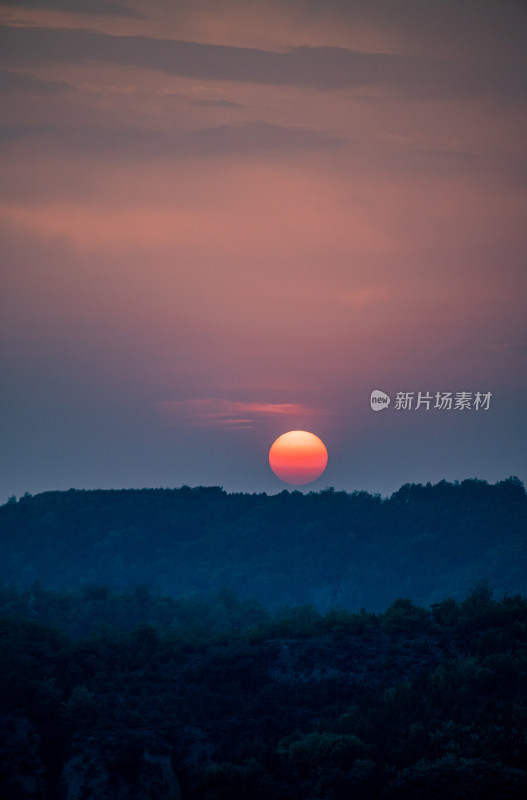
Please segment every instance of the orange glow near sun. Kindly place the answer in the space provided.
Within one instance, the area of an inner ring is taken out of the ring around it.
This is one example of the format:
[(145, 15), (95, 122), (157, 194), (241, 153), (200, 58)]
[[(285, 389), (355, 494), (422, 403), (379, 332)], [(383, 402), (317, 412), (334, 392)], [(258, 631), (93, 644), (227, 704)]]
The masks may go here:
[(320, 438), (310, 432), (295, 430), (283, 434), (275, 440), (269, 451), (269, 463), (272, 470), (279, 479), (289, 484), (302, 485), (312, 482), (322, 475), (327, 465), (328, 457), (326, 447)]

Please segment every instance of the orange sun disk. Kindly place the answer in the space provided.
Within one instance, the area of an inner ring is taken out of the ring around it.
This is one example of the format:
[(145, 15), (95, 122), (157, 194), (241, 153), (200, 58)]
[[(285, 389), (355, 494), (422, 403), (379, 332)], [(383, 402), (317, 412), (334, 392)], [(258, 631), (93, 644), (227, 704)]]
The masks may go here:
[(317, 479), (325, 470), (328, 460), (327, 450), (321, 439), (312, 433), (305, 431), (296, 430), (285, 433), (277, 438), (271, 447), (269, 453), (269, 463), (272, 470), (278, 478), (287, 483), (295, 485), (304, 485)]

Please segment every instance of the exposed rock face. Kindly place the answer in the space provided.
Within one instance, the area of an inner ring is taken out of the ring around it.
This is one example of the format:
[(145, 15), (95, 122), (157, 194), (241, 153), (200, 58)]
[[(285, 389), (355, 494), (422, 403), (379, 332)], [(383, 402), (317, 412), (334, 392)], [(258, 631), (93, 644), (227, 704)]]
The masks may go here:
[(86, 800), (93, 797), (102, 800), (181, 800), (181, 792), (178, 780), (174, 772), (169, 754), (151, 746), (152, 743), (138, 740), (119, 741), (113, 737), (102, 742), (92, 738), (75, 742), (72, 756), (66, 761), (61, 776), (59, 796), (62, 800)]

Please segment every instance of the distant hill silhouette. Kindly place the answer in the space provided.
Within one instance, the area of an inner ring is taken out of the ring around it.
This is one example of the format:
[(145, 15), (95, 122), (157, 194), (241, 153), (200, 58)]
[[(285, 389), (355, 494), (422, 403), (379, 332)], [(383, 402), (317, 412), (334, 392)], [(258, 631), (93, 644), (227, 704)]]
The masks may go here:
[(387, 499), (364, 492), (325, 491), (306, 494), (284, 491), (279, 494), (228, 494), (219, 487), (47, 492), (10, 501), (0, 508), (0, 580), (23, 588), (37, 581), (53, 590), (101, 583), (120, 590), (142, 585), (155, 587), (173, 596), (215, 593), (224, 587), (244, 598), (251, 596), (270, 608), (311, 603), (323, 611), (332, 606), (373, 611), (385, 608), (398, 596), (426, 606), (450, 596), (461, 599), (476, 582), (486, 579), (498, 594), (527, 593), (527, 494), (520, 480), (512, 477), (492, 485), (474, 478), (453, 484), (443, 481), (435, 485), (406, 484)]

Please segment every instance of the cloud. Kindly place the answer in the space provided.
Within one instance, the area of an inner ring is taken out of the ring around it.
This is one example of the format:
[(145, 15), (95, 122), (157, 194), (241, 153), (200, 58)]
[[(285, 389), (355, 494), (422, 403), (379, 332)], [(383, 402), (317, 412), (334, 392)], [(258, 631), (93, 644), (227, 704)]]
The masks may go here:
[[(434, 178), (439, 177), (443, 179), (449, 176), (459, 177), (477, 174), (482, 174), (492, 166), (488, 158), (478, 153), (465, 149), (458, 149), (449, 146), (432, 148), (424, 146), (407, 146), (403, 143), (399, 146), (393, 146), (389, 145), (376, 152), (377, 163), (387, 170), (394, 170), (409, 175)], [(503, 167), (502, 173), (505, 178)], [(515, 179), (519, 178), (516, 173)]]
[(80, 14), (108, 16), (116, 16), (136, 18), (143, 18), (138, 12), (119, 2), (108, 2), (105, 0), (75, 0), (75, 4), (70, 0), (2, 0), (2, 5), (17, 8), (33, 8), (41, 10), (43, 9)]
[(308, 127), (274, 125), (260, 120), (255, 120), (236, 126), (226, 125), (195, 130), (178, 139), (179, 151), (191, 155), (227, 155), (232, 153), (241, 154), (291, 153), (296, 152), (333, 150), (346, 144), (346, 140)]
[(318, 417), (323, 413), (320, 409), (298, 403), (271, 403), (256, 401), (247, 402), (213, 398), (195, 398), (181, 401), (163, 401), (156, 404), (161, 411), (173, 418), (188, 421), (192, 426), (240, 429), (246, 429), (253, 428), (258, 419), (276, 417), (293, 419)]
[(238, 103), (221, 99), (212, 100), (202, 99), (189, 100), (189, 104), (195, 106), (205, 106), (229, 108), (242, 108), (243, 104)]
[(496, 344), (489, 347), (490, 351), (512, 357), (518, 357), (523, 358), (527, 356), (527, 342), (517, 342), (515, 343)]
[(348, 140), (307, 127), (273, 125), (260, 120), (256, 120), (236, 125), (226, 125), (197, 129), (184, 134), (173, 134), (134, 127), (117, 129), (94, 127), (75, 128), (37, 125), (4, 126), (0, 131), (0, 142), (14, 141), (20, 139), (46, 139), (48, 147), (58, 147), (61, 153), (66, 149), (103, 156), (120, 157), (133, 156), (160, 158), (165, 157), (208, 156), (287, 154), (315, 151), (332, 151), (345, 145)]
[(335, 47), (297, 47), (284, 52), (136, 36), (113, 36), (92, 31), (2, 26), (0, 32), (3, 43), (1, 60), (10, 65), (53, 63), (81, 63), (92, 61), (155, 70), (180, 77), (218, 81), (233, 81), (324, 90), (353, 89), (370, 86), (385, 86), (407, 97), (429, 100), (462, 99), (470, 97), (497, 95), (503, 98), (525, 100), (525, 89), (521, 72), (512, 64), (502, 64), (361, 52)]
[(224, 94), (220, 89), (206, 85), (194, 86), (192, 90), (192, 97), (189, 101), (189, 105), (196, 106), (205, 106), (231, 108), (244, 108), (243, 104), (227, 100)]
[(56, 81), (44, 80), (23, 72), (11, 72), (3, 69), (0, 73), (0, 92), (8, 93), (15, 92), (27, 92), (31, 94), (35, 94), (52, 95), (60, 93), (71, 88), (69, 84), (63, 81)]

